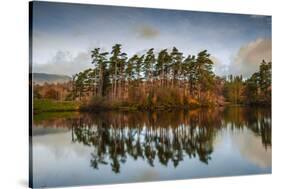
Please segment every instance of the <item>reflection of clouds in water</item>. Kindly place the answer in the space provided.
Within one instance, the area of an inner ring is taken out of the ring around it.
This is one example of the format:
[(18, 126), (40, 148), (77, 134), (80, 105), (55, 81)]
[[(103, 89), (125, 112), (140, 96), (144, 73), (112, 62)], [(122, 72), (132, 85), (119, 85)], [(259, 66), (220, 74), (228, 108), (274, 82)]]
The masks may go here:
[(243, 131), (235, 133), (236, 134), (232, 135), (232, 140), (233, 142), (238, 148), (243, 157), (244, 157), (251, 162), (260, 167), (263, 168), (271, 167), (272, 162), (272, 152), (271, 147), (267, 147), (267, 149), (264, 147), (260, 138), (260, 137), (255, 136), (251, 131), (247, 130), (243, 130)]
[(224, 133), (221, 129), (221, 131), (217, 133), (216, 137), (214, 138), (213, 143), (214, 148), (216, 148), (220, 146), (224, 141), (223, 142), (224, 137)]
[[(62, 159), (68, 156), (70, 156), (70, 154), (83, 157), (83, 156), (87, 156), (91, 153), (91, 148), (87, 146), (83, 145), (81, 145), (78, 143), (73, 143), (71, 139), (71, 134), (70, 132), (66, 132), (64, 133), (59, 133), (50, 135), (38, 136), (33, 136), (33, 148), (39, 148), (37, 149), (43, 148), (48, 151), (53, 153), (52, 154), (58, 159)], [(40, 158), (43, 156), (41, 153)]]
[(138, 176), (137, 181), (149, 181), (158, 180), (160, 177), (159, 173), (155, 170), (149, 169), (145, 169), (142, 171), (140, 171), (140, 175)]
[(49, 127), (35, 126), (37, 127), (33, 127), (32, 130), (32, 135), (34, 136), (43, 135), (54, 134), (66, 132), (69, 130), (66, 128), (55, 128)]

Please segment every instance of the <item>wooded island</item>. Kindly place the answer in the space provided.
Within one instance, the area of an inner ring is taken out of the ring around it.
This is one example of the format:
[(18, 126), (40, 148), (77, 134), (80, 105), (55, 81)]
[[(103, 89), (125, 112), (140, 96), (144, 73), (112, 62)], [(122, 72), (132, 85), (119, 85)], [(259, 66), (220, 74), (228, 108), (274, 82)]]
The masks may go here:
[[(92, 64), (91, 68), (82, 71), (72, 76), (72, 80), (65, 83), (33, 85), (34, 109), (49, 110), (53, 111), (68, 110), (81, 110), (90, 111), (116, 109), (145, 110), (182, 108), (189, 109), (198, 107), (223, 106), (227, 104), (234, 104), (266, 106), (271, 106), (271, 62), (266, 62), (262, 60), (258, 71), (248, 78), (244, 78), (240, 75), (236, 76), (231, 75), (223, 77), (217, 76), (213, 71), (214, 62), (210, 59), (211, 55), (205, 50), (200, 52), (196, 55), (190, 55), (186, 56), (175, 47), (170, 50), (164, 49), (157, 51), (153, 48), (149, 49), (143, 54), (138, 54), (128, 57), (127, 53), (123, 52), (121, 44), (115, 44), (110, 52), (101, 51), (100, 47), (91, 51)], [(48, 108), (48, 106), (60, 106), (63, 108)], [(45, 108), (40, 107), (41, 103)]]

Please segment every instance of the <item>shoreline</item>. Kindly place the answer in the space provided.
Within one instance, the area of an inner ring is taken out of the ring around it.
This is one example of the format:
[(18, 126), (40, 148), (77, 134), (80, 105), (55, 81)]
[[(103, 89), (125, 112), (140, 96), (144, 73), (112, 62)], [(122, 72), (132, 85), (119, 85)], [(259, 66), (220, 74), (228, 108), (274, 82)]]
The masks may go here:
[[(79, 104), (75, 102), (70, 101), (54, 102), (53, 100), (53, 106), (49, 106), (41, 107), (38, 109), (34, 108), (33, 113), (35, 115), (45, 113), (55, 113), (70, 112), (89, 113), (94, 112), (92, 113), (103, 112), (111, 111), (130, 112), (138, 112), (136, 111), (142, 112), (161, 111), (165, 111), (182, 110), (187, 111), (199, 109), (205, 109), (222, 108), (235, 107), (256, 108), (270, 108), (272, 104), (268, 105), (256, 104), (255, 105), (243, 104), (233, 104), (227, 103), (223, 105), (214, 105), (210, 106), (206, 105), (188, 106), (189, 105), (171, 106), (161, 106), (145, 107), (127, 106), (111, 107), (109, 106), (84, 108)], [(73, 103), (72, 106), (65, 107), (63, 106), (53, 107), (57, 104), (61, 104), (62, 103)]]

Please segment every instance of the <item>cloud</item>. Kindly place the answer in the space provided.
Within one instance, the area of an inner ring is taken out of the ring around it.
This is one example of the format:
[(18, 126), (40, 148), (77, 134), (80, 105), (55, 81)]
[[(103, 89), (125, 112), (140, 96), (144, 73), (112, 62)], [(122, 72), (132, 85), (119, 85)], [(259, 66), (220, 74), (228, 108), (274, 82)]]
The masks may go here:
[(70, 145), (72, 146), (71, 151), (73, 153), (77, 155), (77, 156), (81, 156), (85, 155), (90, 154), (90, 149), (86, 146), (82, 146), (78, 143), (72, 144), (70, 136), (71, 134), (69, 130), (65, 132), (59, 132), (51, 134), (43, 135), (37, 135), (33, 137), (35, 151), (38, 147), (43, 147), (47, 149), (50, 152), (58, 159), (62, 159), (64, 158), (70, 153), (69, 146)]
[(213, 61), (214, 65), (214, 70), (213, 70), (215, 74), (219, 76), (223, 76), (226, 75), (226, 74), (228, 70), (227, 66), (220, 61), (217, 57), (213, 56), (212, 56), (209, 58)]
[(230, 74), (239, 75), (243, 75), (244, 77), (248, 77), (255, 72), (258, 71), (260, 63), (262, 62), (262, 60), (268, 61), (272, 61), (272, 50), (271, 39), (266, 39), (260, 38), (241, 47), (236, 55), (233, 59), (229, 67), (229, 70)]
[(33, 67), (33, 72), (36, 73), (44, 73), (57, 74), (68, 75), (70, 76), (76, 73), (86, 69), (92, 66), (90, 56), (90, 52), (81, 52), (74, 56), (69, 52), (67, 51), (57, 51), (57, 52), (54, 57), (45, 64), (34, 64)]
[(142, 38), (149, 39), (157, 37), (159, 35), (159, 31), (155, 28), (149, 25), (140, 25), (142, 26), (138, 26), (136, 30), (137, 34), (137, 36), (141, 37)]
[(242, 156), (248, 160), (252, 163), (262, 168), (267, 168), (272, 166), (272, 151), (270, 146), (266, 150), (261, 141), (261, 138), (256, 136), (251, 132), (248, 130), (246, 130), (242, 133), (236, 133), (233, 137), (232, 135), (232, 139), (234, 143), (238, 148)]

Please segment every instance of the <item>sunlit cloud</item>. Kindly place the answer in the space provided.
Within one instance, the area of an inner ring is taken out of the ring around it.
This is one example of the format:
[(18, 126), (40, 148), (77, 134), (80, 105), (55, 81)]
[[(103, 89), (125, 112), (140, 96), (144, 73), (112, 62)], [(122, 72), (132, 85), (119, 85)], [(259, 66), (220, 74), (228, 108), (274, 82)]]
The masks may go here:
[(272, 152), (271, 147), (265, 148), (262, 143), (260, 137), (255, 136), (253, 133), (247, 130), (242, 133), (236, 133), (236, 135), (232, 136), (232, 137), (234, 143), (238, 148), (242, 156), (252, 163), (262, 168), (264, 168), (271, 167), (272, 163)]
[(248, 77), (259, 69), (259, 66), (262, 61), (263, 60), (267, 61), (271, 61), (272, 59), (272, 50), (271, 39), (268, 39), (260, 38), (253, 41), (251, 42), (246, 44), (241, 47), (236, 55), (233, 59), (232, 63), (230, 65), (229, 69), (230, 73), (236, 75), (240, 75), (240, 74), (246, 77)]
[(136, 28), (137, 36), (138, 36), (142, 38), (148, 39), (153, 38), (158, 36), (160, 32), (154, 27), (147, 25), (141, 25)]

